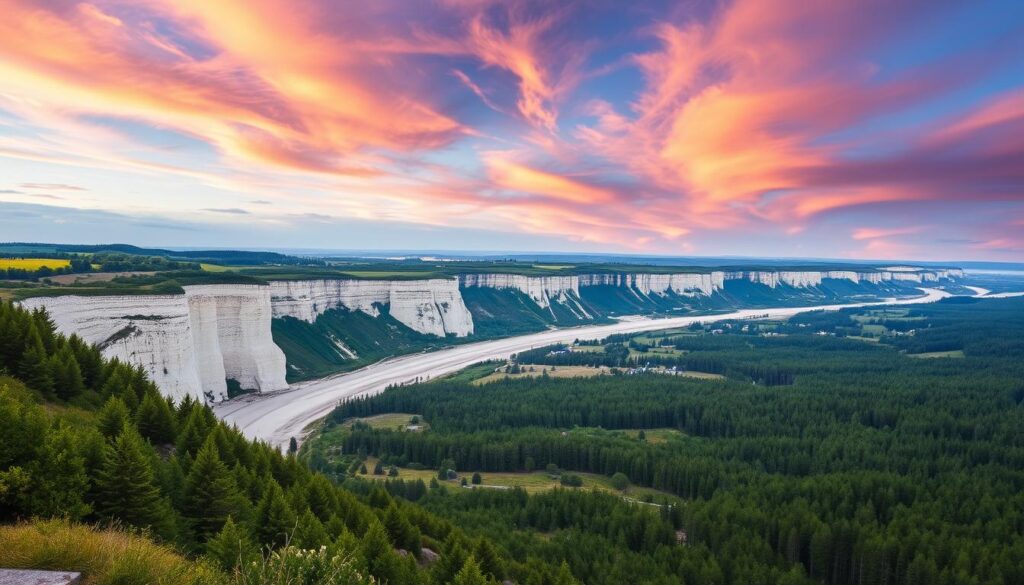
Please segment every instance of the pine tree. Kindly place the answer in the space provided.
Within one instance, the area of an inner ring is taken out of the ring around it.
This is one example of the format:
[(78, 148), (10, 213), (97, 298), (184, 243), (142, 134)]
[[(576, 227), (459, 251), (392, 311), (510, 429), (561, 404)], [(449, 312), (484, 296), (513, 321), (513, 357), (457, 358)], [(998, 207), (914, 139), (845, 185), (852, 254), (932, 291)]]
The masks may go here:
[(85, 386), (78, 363), (69, 345), (64, 345), (60, 351), (51, 358), (51, 371), (53, 375), (55, 392), (57, 397), (63, 400), (69, 400), (85, 391)]
[(265, 482), (264, 494), (257, 507), (254, 522), (256, 533), (260, 543), (276, 548), (285, 544), (296, 527), (296, 517), (285, 499), (280, 486), (272, 478), (268, 478)]
[(389, 583), (400, 583), (397, 579), (400, 569), (398, 557), (392, 549), (392, 545), (382, 524), (378, 521), (373, 521), (363, 536), (360, 548), (362, 555), (371, 574), (380, 580)]
[(239, 491), (232, 474), (220, 459), (211, 436), (198, 452), (186, 478), (182, 512), (193, 528), (197, 541), (201, 543), (220, 531), (228, 517), (245, 518), (248, 503)]
[(471, 555), (465, 562), (463, 566), (452, 581), (453, 585), (487, 585), (487, 581), (481, 572), (480, 567)]
[(553, 585), (580, 585), (580, 583), (573, 575), (567, 563), (563, 559), (563, 561), (553, 581)]
[(394, 545), (399, 548), (407, 550), (418, 556), (420, 552), (421, 547), (419, 530), (409, 522), (409, 520), (403, 516), (396, 505), (392, 503), (385, 512), (383, 520), (384, 527)]
[(25, 348), (21, 356), (18, 369), (19, 376), (28, 386), (37, 390), (47, 396), (52, 396), (54, 392), (54, 382), (51, 367), (44, 345), (34, 324), (28, 330)]
[(88, 490), (89, 482), (85, 467), (85, 462), (78, 449), (79, 436), (68, 427), (62, 424), (47, 433), (32, 473), (36, 485), (30, 494), (32, 514), (46, 517), (54, 517), (61, 516), (76, 520), (89, 513), (90, 509), (83, 499)]
[(136, 425), (141, 435), (155, 444), (165, 444), (172, 443), (175, 438), (175, 428), (176, 422), (169, 403), (156, 392), (148, 392), (137, 410), (135, 414)]
[(230, 572), (235, 568), (243, 564), (256, 555), (257, 551), (249, 536), (242, 526), (237, 525), (232, 518), (228, 517), (219, 533), (206, 543), (207, 554), (223, 569)]
[(129, 426), (129, 412), (123, 401), (118, 396), (111, 396), (106, 402), (98, 415), (98, 428), (103, 435), (109, 439), (113, 439), (122, 434), (123, 430)]
[(292, 539), (291, 544), (299, 548), (315, 550), (328, 543), (330, 539), (324, 526), (308, 507), (299, 518)]
[(210, 426), (202, 412), (203, 406), (193, 402), (193, 406), (186, 416), (184, 424), (182, 425), (178, 434), (176, 442), (177, 452), (182, 455), (189, 452), (194, 457), (205, 441), (206, 437), (210, 430)]
[(95, 479), (97, 498), (95, 508), (100, 515), (115, 518), (137, 527), (152, 527), (165, 534), (171, 522), (170, 508), (161, 497), (155, 484), (153, 470), (142, 439), (133, 428), (127, 426), (105, 450), (103, 463)]
[(482, 573), (488, 577), (499, 581), (503, 579), (504, 575), (504, 569), (498, 554), (491, 542), (484, 538), (480, 538), (476, 542), (473, 552), (473, 556), (476, 560)]
[(469, 555), (459, 539), (453, 532), (448, 537), (445, 542), (438, 561), (430, 568), (434, 583), (448, 583), (452, 581), (465, 563)]

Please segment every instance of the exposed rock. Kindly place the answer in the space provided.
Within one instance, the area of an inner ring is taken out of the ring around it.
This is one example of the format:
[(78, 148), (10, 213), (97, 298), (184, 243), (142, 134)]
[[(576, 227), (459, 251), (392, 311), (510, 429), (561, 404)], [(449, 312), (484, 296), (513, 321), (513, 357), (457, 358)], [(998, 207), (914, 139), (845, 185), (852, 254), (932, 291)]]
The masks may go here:
[(345, 280), (286, 281), (275, 282), (270, 285), (274, 317), (292, 317), (312, 323), (317, 316), (330, 309), (344, 308), (361, 311), (374, 316), (380, 315), (379, 306), (388, 305), (391, 316), (416, 331), (441, 336), (449, 335), (466, 336), (473, 332), (472, 318), (462, 299), (457, 279), (403, 280)]
[(5, 569), (0, 569), (0, 585), (76, 585), (82, 582), (80, 573), (73, 572), (35, 570)]
[[(76, 334), (101, 348), (105, 356), (143, 367), (164, 393), (178, 400), (187, 395), (211, 401), (227, 399), (226, 378), (236, 379), (243, 389), (266, 392), (287, 388), (285, 356), (271, 338), (271, 318), (290, 317), (310, 322), (329, 309), (343, 308), (376, 316), (384, 306), (393, 318), (417, 332), (441, 336), (465, 336), (474, 333), (473, 317), (463, 301), (460, 287), (483, 287), (518, 290), (554, 316), (556, 303), (583, 321), (593, 319), (582, 302), (589, 287), (607, 286), (624, 287), (639, 297), (654, 295), (709, 296), (723, 289), (729, 280), (746, 280), (773, 288), (783, 285), (800, 288), (820, 286), (826, 278), (878, 284), (886, 281), (933, 282), (964, 275), (960, 269), (924, 269), (898, 266), (874, 271), (715, 271), (666, 274), (628, 273), (557, 276), (529, 276), (509, 274), (469, 274), (456, 279), (397, 280), (315, 280), (275, 282), (270, 285), (215, 285), (187, 286), (183, 295), (123, 296), (68, 296), (32, 298), (21, 303), (27, 308), (45, 307), (61, 333)], [(353, 354), (337, 338), (331, 341), (349, 355)]]
[(246, 390), (271, 391), (286, 388), (284, 353), (272, 342), (270, 325), (271, 313), (269, 287), (253, 285), (204, 285), (185, 287), (184, 295), (120, 296), (69, 296), (32, 298), (21, 303), (27, 308), (45, 307), (60, 333), (78, 335), (88, 342), (98, 344), (106, 357), (141, 366), (166, 395), (179, 399), (187, 395), (219, 402), (227, 397), (226, 378), (235, 378)]

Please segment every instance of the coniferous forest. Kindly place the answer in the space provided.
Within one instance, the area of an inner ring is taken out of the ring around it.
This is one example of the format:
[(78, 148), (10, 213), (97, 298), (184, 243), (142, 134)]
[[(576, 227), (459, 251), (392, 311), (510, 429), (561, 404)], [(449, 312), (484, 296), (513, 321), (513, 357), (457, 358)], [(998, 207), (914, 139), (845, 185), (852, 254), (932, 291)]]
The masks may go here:
[[(97, 348), (56, 334), (46, 315), (0, 303), (0, 518), (15, 532), (0, 534), (26, 547), (44, 534), (73, 534), (79, 525), (137, 535), (185, 560), (192, 569), (168, 582), (219, 583), (465, 583), (910, 584), (1022, 584), (1024, 578), (1024, 302), (1018, 299), (978, 301), (955, 299), (893, 315), (860, 312), (812, 313), (769, 324), (754, 322), (581, 343), (603, 351), (571, 352), (555, 346), (517, 357), (545, 370), (541, 375), (474, 385), (468, 375), (389, 389), (382, 394), (341, 404), (299, 457), (244, 438), (195, 401), (167, 401), (138, 369), (102, 358)], [(542, 470), (562, 478), (558, 490), (480, 489), (490, 474)], [(351, 421), (388, 413), (414, 413), (430, 426), (420, 433)], [(613, 374), (587, 378), (549, 376), (573, 359), (612, 367)], [(397, 468), (459, 474), (463, 483), (398, 479)], [(68, 557), (40, 554), (2, 557), (46, 569)], [(577, 488), (583, 475), (609, 478), (610, 490)], [(713, 372), (714, 379), (667, 375), (667, 369)], [(643, 497), (626, 496), (625, 485), (645, 489)], [(886, 336), (865, 337), (868, 326), (887, 330)], [(296, 567), (297, 578), (281, 577), (283, 566)]]
[[(952, 299), (891, 318), (890, 336), (874, 339), (846, 334), (868, 317), (855, 311), (806, 314), (772, 326), (772, 335), (756, 334), (756, 325), (735, 323), (734, 334), (711, 335), (692, 332), (653, 341), (673, 348), (672, 365), (711, 368), (726, 375), (719, 381), (628, 370), (637, 363), (616, 348), (637, 344), (636, 339), (605, 339), (606, 353), (564, 352), (559, 347), (536, 350), (521, 363), (558, 365), (574, 360), (619, 360), (619, 375), (579, 378), (538, 377), (503, 380), (475, 386), (459, 379), (393, 388), (377, 396), (344, 403), (331, 416), (332, 423), (389, 412), (417, 413), (430, 423), (430, 432), (414, 433), (355, 424), (344, 436), (344, 452), (368, 454), (403, 465), (454, 469), (461, 473), (526, 471), (547, 466), (561, 470), (626, 476), (630, 482), (665, 492), (664, 506), (645, 506), (606, 494), (567, 491), (530, 495), (518, 491), (476, 490), (456, 498), (431, 492), (419, 500), (428, 509), (490, 536), (519, 558), (567, 559), (573, 572), (587, 583), (688, 583), (971, 584), (1024, 583), (1024, 303), (1019, 299), (995, 300)], [(636, 430), (671, 429), (677, 434), (665, 442), (646, 440)], [(888, 318), (873, 314), (872, 325)], [(311, 457), (330, 473), (330, 465)]]
[[(101, 357), (99, 350), (75, 337), (60, 337), (43, 311), (31, 313), (6, 302), (0, 304), (0, 522), (31, 522), (17, 528), (0, 526), (0, 542), (8, 545), (0, 555), (0, 566), (90, 571), (103, 563), (86, 558), (53, 539), (76, 537), (87, 543), (125, 540), (73, 528), (80, 523), (141, 535), (194, 562), (188, 573), (160, 574), (161, 583), (354, 583), (487, 583), (497, 570), (524, 583), (569, 585), (577, 582), (560, 563), (535, 560), (522, 564), (508, 558), (486, 539), (469, 536), (452, 523), (366, 481), (345, 490), (297, 460), (262, 443), (252, 442), (216, 419), (208, 407), (188, 399), (176, 404), (162, 397), (140, 370)], [(120, 559), (130, 567), (109, 572), (103, 583), (155, 583), (132, 558)]]

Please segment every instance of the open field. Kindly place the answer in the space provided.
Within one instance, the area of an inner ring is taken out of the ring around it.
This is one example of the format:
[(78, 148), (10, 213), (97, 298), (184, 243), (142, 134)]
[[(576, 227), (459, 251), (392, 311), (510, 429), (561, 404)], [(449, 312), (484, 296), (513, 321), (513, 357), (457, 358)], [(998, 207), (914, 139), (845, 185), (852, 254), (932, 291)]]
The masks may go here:
[[(603, 366), (599, 367), (579, 366), (554, 366), (523, 364), (519, 366), (523, 371), (518, 374), (508, 374), (503, 371), (493, 373), (487, 376), (473, 381), (473, 385), (480, 385), (509, 378), (516, 379), (516, 378), (537, 377), (542, 376), (545, 372), (551, 377), (563, 378), (582, 377), (589, 377), (608, 374), (610, 369)], [(535, 371), (528, 371), (531, 367)]]
[(726, 375), (696, 371), (685, 371), (678, 374), (676, 374), (685, 377), (708, 380), (722, 380), (726, 379)]
[(412, 417), (418, 417), (418, 430), (425, 430), (430, 426), (419, 416), (414, 414), (402, 413), (389, 413), (362, 418), (351, 419), (344, 422), (341, 427), (349, 428), (357, 422), (361, 422), (365, 423), (374, 429), (386, 429), (393, 430), (397, 428), (404, 429), (410, 425)]
[[(457, 480), (439, 480), (439, 483), (452, 489), (510, 489), (518, 487), (530, 493), (537, 493), (559, 488), (565, 489), (588, 490), (595, 489), (602, 491), (619, 494), (635, 499), (642, 499), (654, 497), (675, 497), (654, 489), (630, 485), (625, 491), (616, 490), (611, 484), (610, 478), (597, 474), (567, 471), (565, 474), (579, 476), (583, 482), (582, 487), (573, 488), (561, 485), (559, 478), (542, 471), (529, 472), (481, 472), (482, 484), (474, 487), (471, 482), (473, 471), (459, 472)], [(418, 470), (398, 468), (398, 479), (414, 481), (419, 479), (429, 484), (430, 480), (437, 478), (437, 470), (429, 469)], [(385, 475), (375, 476), (371, 473), (379, 459), (369, 456), (364, 463), (370, 472), (362, 478), (380, 480), (389, 479), (385, 470)], [(469, 484), (466, 488), (461, 488), (461, 480), (464, 476)]]
[(204, 263), (200, 263), (200, 267), (202, 271), (209, 272), (225, 272), (233, 270), (231, 267), (214, 264)]
[(43, 267), (48, 267), (52, 269), (64, 268), (70, 265), (70, 261), (66, 259), (28, 258), (0, 258), (0, 269), (19, 269), (33, 271), (37, 270)]
[(156, 272), (150, 271), (127, 271), (125, 272), (102, 272), (61, 275), (50, 277), (53, 282), (64, 285), (78, 283), (82, 284), (104, 282), (108, 282), (118, 277), (125, 277), (139, 275), (148, 276), (156, 274)]
[(914, 354), (904, 354), (908, 357), (925, 359), (942, 358), (964, 358), (965, 356), (963, 350), (951, 350), (953, 351), (930, 352)]

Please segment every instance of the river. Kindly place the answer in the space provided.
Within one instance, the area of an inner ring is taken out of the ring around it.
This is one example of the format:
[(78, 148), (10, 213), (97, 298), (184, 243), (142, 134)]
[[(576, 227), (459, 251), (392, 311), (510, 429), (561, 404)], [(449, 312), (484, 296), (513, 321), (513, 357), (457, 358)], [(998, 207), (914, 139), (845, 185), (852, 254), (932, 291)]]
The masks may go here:
[(612, 324), (556, 329), (532, 334), (460, 345), (435, 351), (401, 356), (378, 362), (357, 370), (294, 384), (286, 390), (258, 395), (246, 395), (214, 406), (215, 413), (226, 422), (236, 425), (247, 437), (264, 440), (283, 449), (292, 437), (300, 439), (310, 425), (327, 414), (343, 399), (377, 393), (392, 385), (433, 378), (454, 372), (481, 361), (506, 358), (515, 353), (540, 346), (571, 342), (576, 339), (595, 339), (618, 333), (633, 333), (687, 326), (697, 322), (701, 323), (766, 316), (772, 318), (785, 317), (813, 310), (832, 310), (870, 306), (929, 303), (951, 296), (948, 292), (922, 287), (923, 296), (890, 300), (882, 302), (778, 308), (746, 309), (723, 314), (656, 319), (642, 318), (624, 319)]

